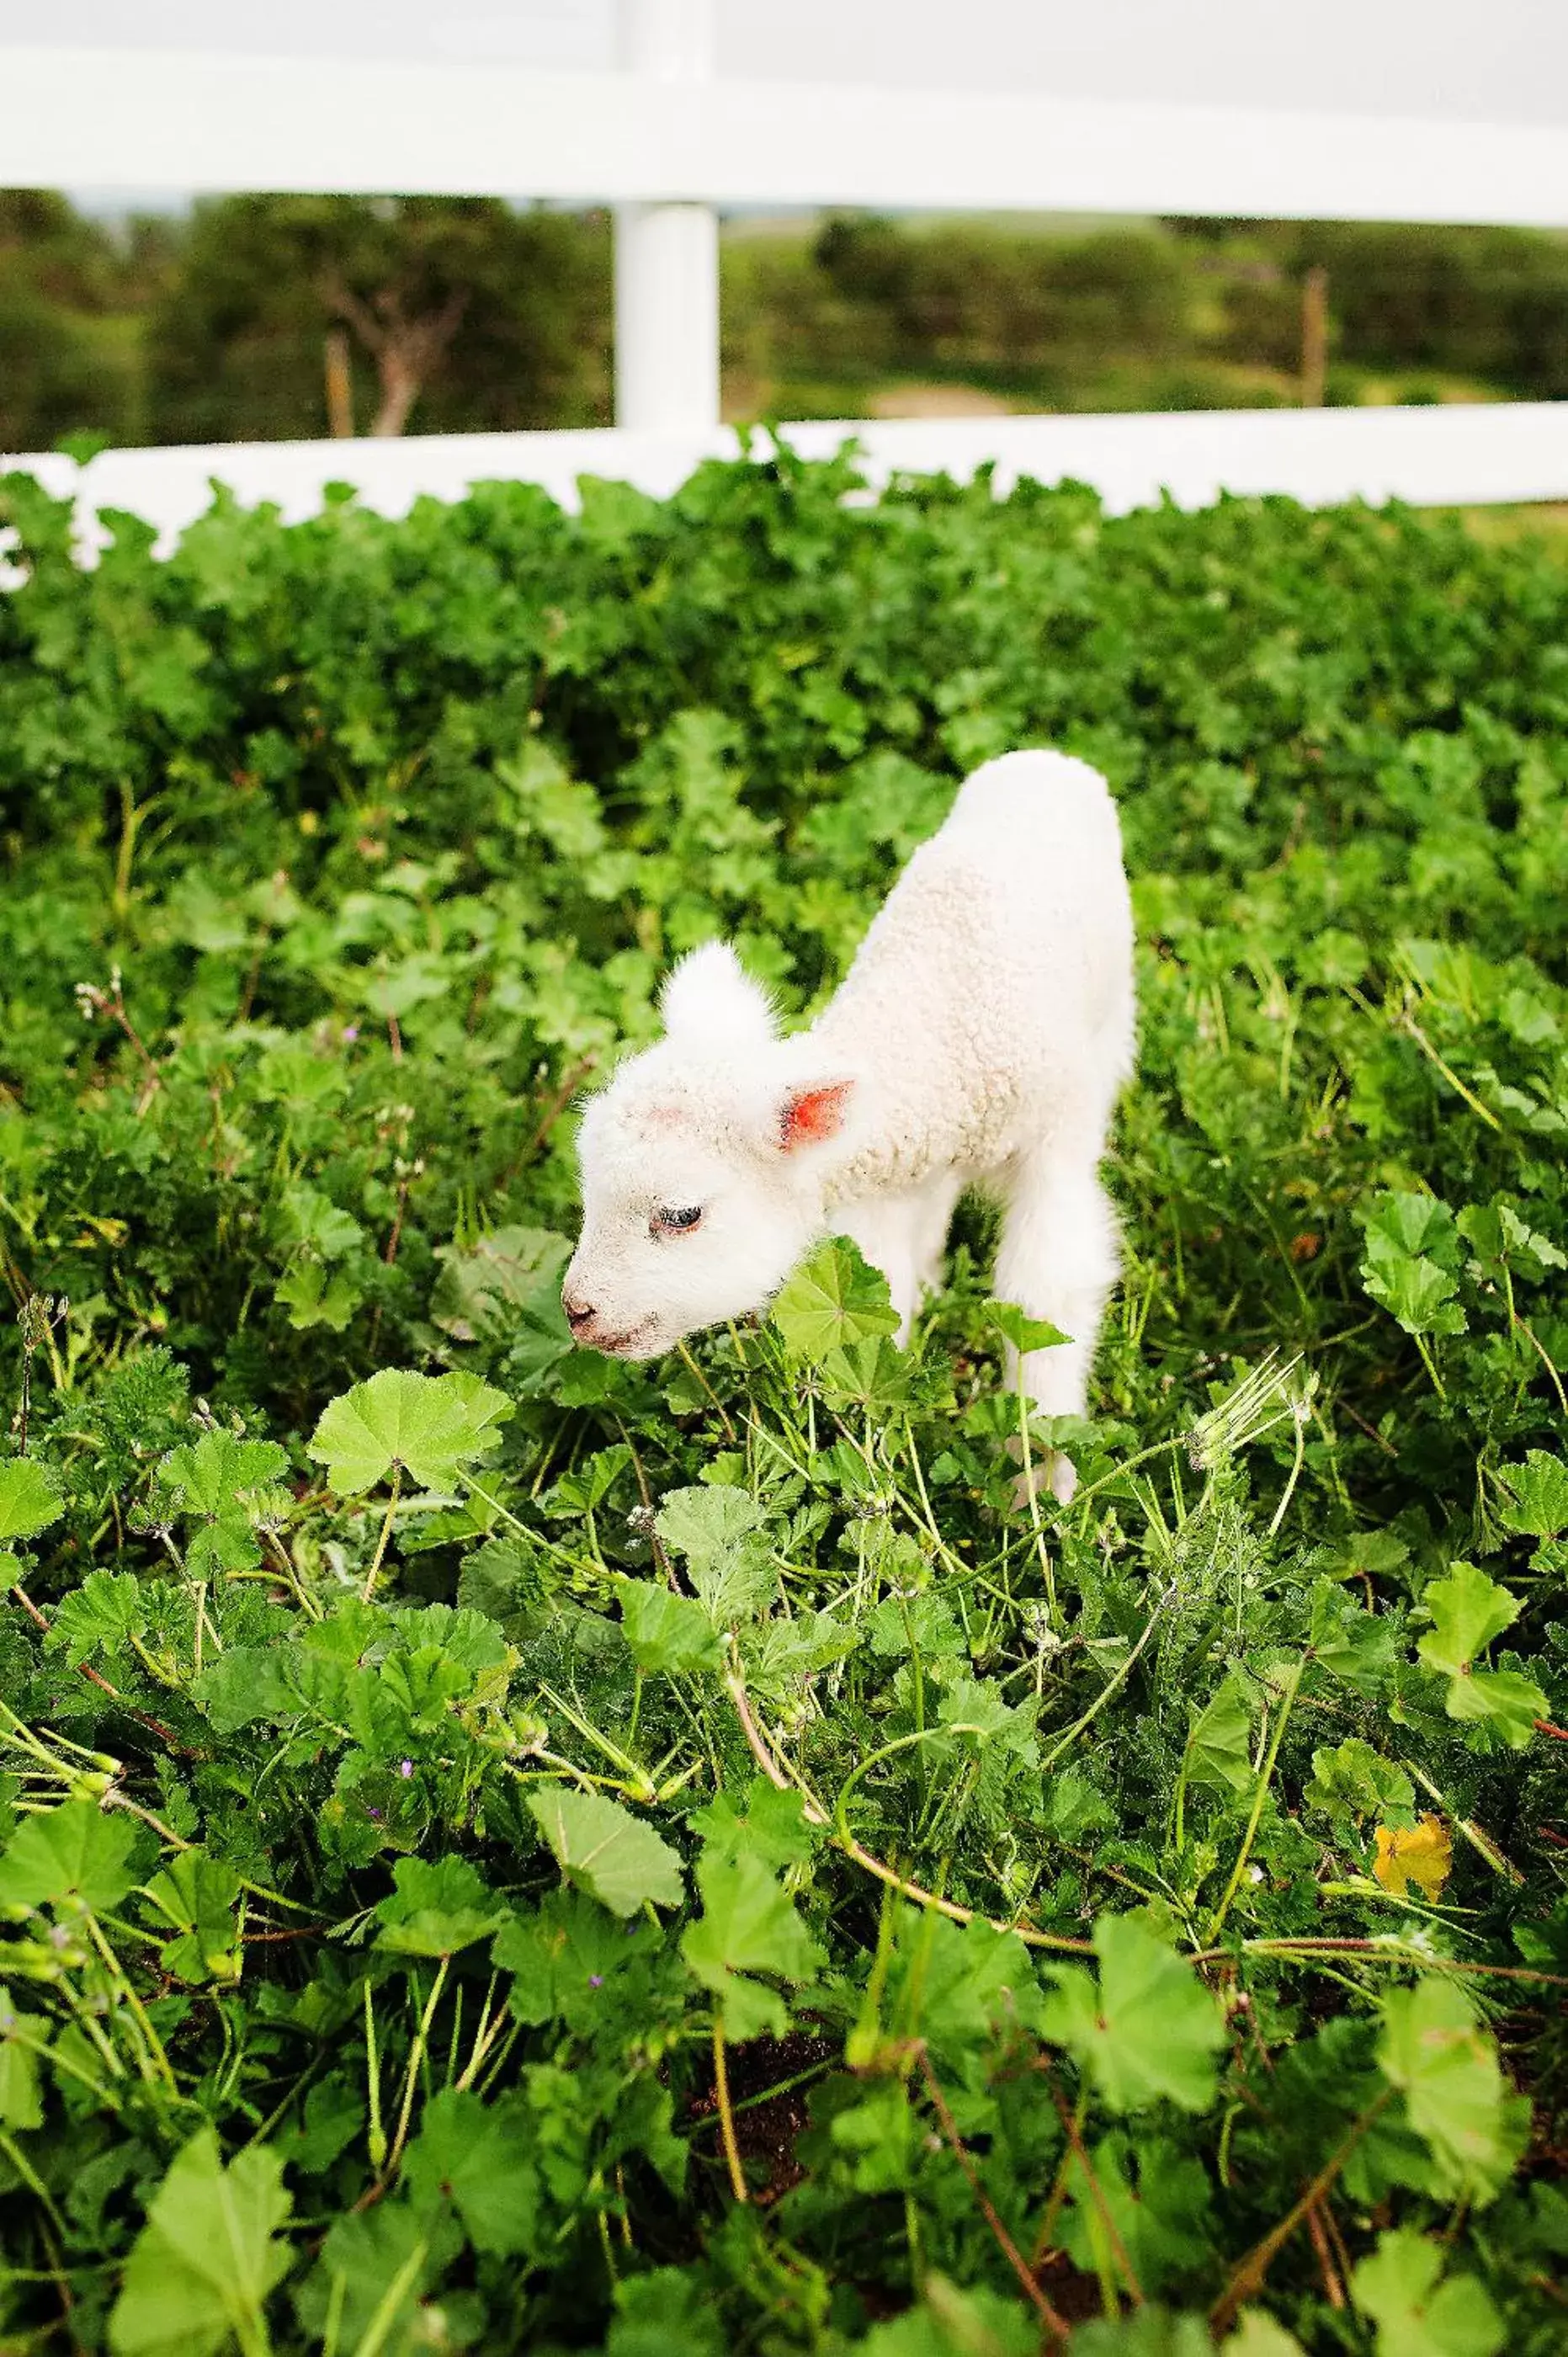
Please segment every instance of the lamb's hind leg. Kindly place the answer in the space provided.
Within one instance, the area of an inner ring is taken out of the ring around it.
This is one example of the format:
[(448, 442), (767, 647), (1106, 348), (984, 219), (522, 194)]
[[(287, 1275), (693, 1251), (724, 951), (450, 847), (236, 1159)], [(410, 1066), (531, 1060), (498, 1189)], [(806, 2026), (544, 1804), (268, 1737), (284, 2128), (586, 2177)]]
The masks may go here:
[[(1098, 1177), (1097, 1157), (1057, 1146), (1020, 1159), (1005, 1176), (1003, 1232), (997, 1256), (994, 1286), (997, 1297), (1016, 1303), (1033, 1316), (1049, 1320), (1070, 1339), (1063, 1344), (1026, 1354), (1014, 1370), (1015, 1383), (1046, 1415), (1082, 1415), (1104, 1303), (1118, 1274), (1115, 1215)], [(1066, 1457), (1055, 1452), (1040, 1471), (1059, 1500), (1071, 1498), (1077, 1475)]]

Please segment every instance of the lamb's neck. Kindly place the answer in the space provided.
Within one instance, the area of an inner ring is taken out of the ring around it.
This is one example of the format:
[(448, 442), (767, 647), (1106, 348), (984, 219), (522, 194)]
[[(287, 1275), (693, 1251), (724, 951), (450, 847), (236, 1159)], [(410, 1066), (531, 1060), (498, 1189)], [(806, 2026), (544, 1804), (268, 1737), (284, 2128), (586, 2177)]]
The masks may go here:
[(877, 1194), (897, 1192), (920, 1182), (930, 1167), (929, 1142), (919, 1123), (908, 1120), (910, 1074), (899, 1069), (897, 1050), (878, 1030), (874, 1039), (858, 1020), (854, 1002), (841, 990), (806, 1035), (813, 1067), (827, 1070), (840, 1065), (856, 1077), (856, 1100), (850, 1114), (843, 1153), (824, 1159), (822, 1177), (825, 1227), (831, 1230), (834, 1208)]

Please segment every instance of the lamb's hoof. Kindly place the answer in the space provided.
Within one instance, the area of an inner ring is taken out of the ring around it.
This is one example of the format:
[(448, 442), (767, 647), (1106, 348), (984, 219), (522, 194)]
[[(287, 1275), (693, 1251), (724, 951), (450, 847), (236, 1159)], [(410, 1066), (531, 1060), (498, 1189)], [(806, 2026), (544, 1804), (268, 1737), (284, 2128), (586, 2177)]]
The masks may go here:
[(1013, 1492), (1015, 1507), (1020, 1511), (1027, 1511), (1031, 1494), (1038, 1495), (1047, 1490), (1063, 1505), (1071, 1501), (1078, 1485), (1076, 1468), (1063, 1451), (1052, 1450), (1033, 1460), (1028, 1473), (1021, 1472), (1015, 1477)]

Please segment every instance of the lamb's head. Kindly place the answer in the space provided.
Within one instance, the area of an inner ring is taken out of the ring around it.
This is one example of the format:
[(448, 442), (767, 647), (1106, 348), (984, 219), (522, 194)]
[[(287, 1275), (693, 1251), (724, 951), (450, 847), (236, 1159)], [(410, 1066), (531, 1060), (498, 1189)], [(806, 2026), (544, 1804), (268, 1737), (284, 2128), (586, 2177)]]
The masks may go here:
[(564, 1305), (578, 1343), (637, 1360), (658, 1355), (692, 1331), (760, 1309), (823, 1228), (825, 1185), (847, 1151), (858, 1077), (843, 1064), (826, 1061), (809, 1036), (780, 1040), (767, 995), (746, 976), (728, 945), (714, 944), (688, 955), (670, 976), (660, 1000), (666, 1037), (625, 1065), (585, 1109), (579, 1135), (584, 1227), (563, 1287)]

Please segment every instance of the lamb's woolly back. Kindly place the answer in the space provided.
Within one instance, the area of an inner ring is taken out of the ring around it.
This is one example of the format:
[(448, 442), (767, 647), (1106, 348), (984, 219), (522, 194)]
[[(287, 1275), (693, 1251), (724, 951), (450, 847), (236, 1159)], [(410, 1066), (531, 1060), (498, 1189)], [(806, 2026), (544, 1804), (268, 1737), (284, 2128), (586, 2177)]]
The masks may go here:
[(667, 1035), (679, 1045), (704, 1050), (759, 1043), (776, 1037), (777, 1022), (772, 1002), (764, 988), (745, 973), (733, 946), (715, 941), (687, 953), (671, 971), (661, 990), (660, 1006)]

